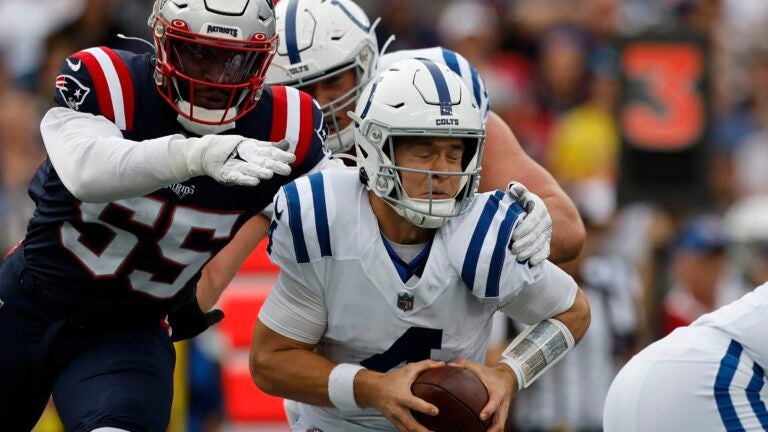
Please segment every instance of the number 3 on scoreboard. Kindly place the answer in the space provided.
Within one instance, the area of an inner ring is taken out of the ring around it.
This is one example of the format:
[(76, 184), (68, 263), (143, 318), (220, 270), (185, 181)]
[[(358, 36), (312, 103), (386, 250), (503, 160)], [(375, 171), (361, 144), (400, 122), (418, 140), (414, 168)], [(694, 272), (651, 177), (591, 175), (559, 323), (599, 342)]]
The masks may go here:
[(621, 122), (627, 138), (632, 145), (645, 150), (666, 151), (677, 151), (682, 150), (696, 143), (704, 131), (705, 109), (700, 87), (704, 70), (704, 55), (699, 46), (691, 43), (646, 42), (633, 42), (626, 47), (622, 55), (624, 72), (628, 82), (642, 85), (644, 97), (631, 99), (623, 108), (621, 116)]

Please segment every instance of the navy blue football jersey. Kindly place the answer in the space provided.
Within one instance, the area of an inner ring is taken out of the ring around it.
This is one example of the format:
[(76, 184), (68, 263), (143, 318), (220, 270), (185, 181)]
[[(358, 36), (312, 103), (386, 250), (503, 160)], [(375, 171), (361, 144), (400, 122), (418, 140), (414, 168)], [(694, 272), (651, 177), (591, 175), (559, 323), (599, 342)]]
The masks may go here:
[[(324, 141), (327, 131), (321, 112), (311, 97), (292, 88), (275, 86), (265, 88), (256, 107), (226, 132), (269, 141), (288, 139), (297, 158), (290, 176), (276, 176), (253, 187), (223, 186), (205, 175), (138, 197), (100, 204), (81, 202), (66, 189), (49, 160), (38, 169), (28, 190), (36, 205), (22, 248), (26, 263), (38, 280), (45, 294), (76, 316), (111, 319), (154, 318), (164, 316), (174, 305), (190, 300), (203, 266), (231, 240), (243, 223), (266, 207), (280, 187), (310, 170), (325, 156)], [(117, 125), (127, 139), (140, 141), (182, 132), (175, 112), (160, 96), (155, 86), (153, 56), (99, 47), (81, 51), (66, 59), (57, 78), (54, 99), (59, 106), (106, 117)]]

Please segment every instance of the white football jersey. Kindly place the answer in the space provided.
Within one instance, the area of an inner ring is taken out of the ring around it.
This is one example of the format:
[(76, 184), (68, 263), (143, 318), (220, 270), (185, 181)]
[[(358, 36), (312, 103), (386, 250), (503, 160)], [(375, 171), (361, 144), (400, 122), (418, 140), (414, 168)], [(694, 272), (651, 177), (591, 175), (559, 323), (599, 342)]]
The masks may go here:
[(403, 50), (383, 54), (379, 58), (378, 64), (375, 73), (384, 70), (392, 64), (403, 59), (421, 58), (430, 60), (447, 65), (452, 71), (460, 76), (471, 91), (480, 110), (483, 120), (487, 120), (488, 113), (490, 109), (489, 104), (489, 99), (485, 84), (478, 72), (462, 55), (442, 47), (423, 48), (425, 49)]
[(768, 367), (768, 283), (756, 288), (751, 292), (730, 304), (702, 316), (692, 323), (691, 327), (702, 326), (717, 328), (741, 344), (750, 357), (763, 367)]
[[(405, 364), (429, 358), (448, 361), (462, 358), (483, 361), (493, 313), (501, 309), (515, 318), (532, 324), (565, 311), (573, 304), (577, 287), (572, 278), (548, 261), (534, 267), (518, 262), (508, 247), (512, 230), (524, 210), (504, 192), (477, 194), (468, 213), (448, 220), (435, 234), (423, 272), (403, 283), (385, 247), (366, 189), (359, 179), (358, 168), (324, 170), (284, 186), (275, 198), (275, 213), (270, 229), (270, 257), (282, 269), (279, 278), (258, 317), (264, 324), (281, 335), (317, 346), (314, 350), (336, 363), (358, 363), (370, 369), (385, 372)], [(393, 426), (375, 410), (367, 409), (360, 413), (342, 413), (334, 409), (300, 405), (301, 417), (313, 419), (311, 426), (326, 430), (392, 430)]]
[(603, 424), (605, 432), (632, 432), (723, 431), (768, 431), (768, 414), (765, 403), (768, 398), (768, 389), (765, 385), (765, 369), (768, 359), (768, 285), (762, 285), (740, 299), (700, 318), (690, 325), (676, 329), (669, 335), (645, 348), (627, 363), (612, 383), (607, 396), (604, 411)]

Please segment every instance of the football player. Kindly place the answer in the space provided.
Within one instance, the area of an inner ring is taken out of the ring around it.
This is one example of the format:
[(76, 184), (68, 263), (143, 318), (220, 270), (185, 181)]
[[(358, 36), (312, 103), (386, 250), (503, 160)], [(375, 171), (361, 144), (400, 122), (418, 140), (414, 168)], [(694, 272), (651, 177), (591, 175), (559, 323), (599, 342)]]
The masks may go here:
[[(220, 311), (204, 312), (195, 300), (195, 287), (207, 262), (229, 243), (246, 252), (265, 235), (270, 220), (259, 215), (282, 185), (328, 163), (323, 144), (326, 131), (320, 109), (309, 95), (284, 86), (264, 87), (264, 76), (276, 49), (274, 8), (271, 0), (234, 0), (225, 2), (156, 0), (149, 21), (156, 51), (151, 56), (99, 47), (77, 52), (66, 59), (56, 80), (55, 107), (46, 113), (40, 127), (49, 156), (32, 180), (29, 191), (37, 206), (24, 241), (8, 256), (0, 273), (0, 350), (0, 431), (28, 431), (34, 426), (51, 394), (66, 430), (162, 431), (168, 426), (175, 355), (172, 341), (194, 336), (222, 318)], [(207, 266), (206, 279), (224, 279), (216, 265)]]
[(488, 134), (483, 158), (483, 173), (480, 183), (480, 191), (503, 189), (514, 179), (530, 187), (530, 191), (520, 184), (512, 188), (516, 198), (529, 213), (513, 234), (513, 249), (520, 259), (536, 264), (548, 258), (556, 262), (564, 262), (576, 257), (583, 246), (585, 231), (575, 207), (550, 174), (524, 152), (512, 132), (499, 116), (489, 110), (489, 102), (483, 81), (472, 65), (459, 54), (440, 47), (393, 52), (380, 56), (375, 30), (377, 22), (371, 23), (361, 8), (351, 0), (283, 0), (276, 6), (277, 28), (280, 40), (275, 59), (267, 74), (267, 82), (290, 85), (310, 93), (321, 105), (331, 132), (326, 144), (335, 154), (352, 149), (354, 126), (345, 113), (354, 106), (362, 89), (377, 69), (383, 69), (397, 60), (408, 58), (427, 58), (447, 65), (464, 79), (486, 122)]
[[(411, 416), (410, 409), (434, 416), (437, 408), (412, 394), (409, 388), (419, 373), (452, 360), (476, 373), (488, 388), (490, 398), (480, 418), (493, 418), (492, 431), (502, 431), (511, 397), (566, 354), (585, 332), (590, 318), (587, 300), (572, 278), (548, 261), (534, 266), (522, 261), (510, 250), (512, 233), (524, 210), (509, 193), (502, 190), (476, 195), (485, 132), (480, 110), (461, 78), (444, 65), (425, 59), (409, 59), (392, 64), (366, 86), (353, 114), (357, 167), (323, 171), (285, 185), (275, 197), (269, 249), (271, 258), (281, 269), (280, 275), (258, 317), (251, 348), (250, 366), (253, 379), (263, 391), (299, 402), (299, 417), (292, 430), (356, 431), (371, 430), (427, 431)], [(493, 368), (482, 365), (493, 314), (498, 311), (532, 325), (506, 349), (502, 363)]]
[[(768, 431), (768, 388), (765, 384), (768, 362), (768, 284), (764, 283), (732, 303), (700, 317), (688, 326), (679, 328), (634, 356), (617, 375), (610, 387), (604, 409), (603, 424), (605, 432), (740, 431)], [(759, 276), (762, 281), (766, 280), (768, 265), (764, 249), (768, 243), (768, 198), (756, 195), (736, 204), (726, 215), (726, 230), (731, 240), (747, 250), (735, 252), (747, 260), (743, 269), (747, 277)]]

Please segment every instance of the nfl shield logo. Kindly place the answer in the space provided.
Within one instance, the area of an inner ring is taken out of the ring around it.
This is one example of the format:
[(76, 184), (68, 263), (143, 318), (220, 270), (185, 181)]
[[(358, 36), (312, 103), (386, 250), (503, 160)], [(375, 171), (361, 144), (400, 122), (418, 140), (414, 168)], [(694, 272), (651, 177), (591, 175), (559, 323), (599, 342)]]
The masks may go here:
[(414, 300), (414, 296), (406, 292), (401, 292), (398, 294), (397, 307), (404, 311), (409, 311), (413, 309)]

